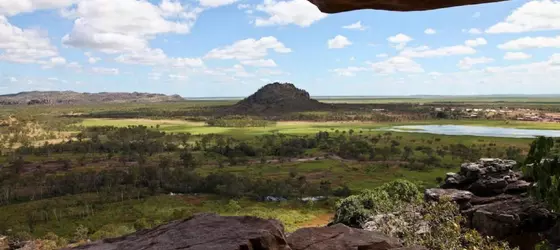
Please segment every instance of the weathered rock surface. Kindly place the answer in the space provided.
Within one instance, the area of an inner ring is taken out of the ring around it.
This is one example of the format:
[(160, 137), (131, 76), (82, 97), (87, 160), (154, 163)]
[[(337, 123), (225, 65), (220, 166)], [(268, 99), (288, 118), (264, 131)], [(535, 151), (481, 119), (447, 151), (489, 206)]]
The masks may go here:
[(527, 191), (529, 187), (529, 183), (521, 179), (522, 175), (518, 172), (514, 172), (513, 169), (516, 165), (516, 161), (488, 158), (483, 158), (477, 162), (461, 164), (460, 173), (448, 173), (442, 188), (447, 189), (456, 189), (469, 191), (478, 196), (492, 196), (510, 192), (515, 193), (521, 193)]
[(358, 229), (348, 227), (342, 224), (337, 224), (330, 227), (307, 228), (299, 229), (288, 237), (289, 246), (294, 250), (359, 250), (363, 249), (374, 250), (380, 250), (397, 249), (402, 247), (401, 243), (396, 239), (388, 237), (379, 233)]
[(199, 214), (191, 218), (174, 222), (151, 229), (141, 231), (122, 237), (94, 242), (90, 244), (74, 248), (75, 249), (104, 250), (175, 249), (203, 250), (346, 250), (427, 250), (423, 248), (404, 248), (398, 239), (392, 238), (379, 233), (356, 229), (340, 224), (329, 227), (306, 228), (298, 230), (286, 238), (282, 224), (275, 220), (268, 220), (252, 217), (228, 217), (211, 214)]
[(523, 179), (521, 172), (514, 172), (515, 161), (496, 159), (481, 159), (477, 162), (462, 164), (461, 168), (459, 173), (448, 173), (444, 183), (441, 188), (429, 189), (425, 190), (425, 199), (430, 200), (437, 200), (444, 196), (450, 198), (459, 204), (468, 226), (486, 235), (492, 236), (502, 240), (506, 240), (522, 249), (532, 249), (535, 243), (541, 240), (539, 234), (547, 232), (555, 225), (556, 215), (547, 209), (541, 204), (526, 195), (531, 183)]
[(200, 214), (188, 219), (177, 221), (148, 230), (140, 231), (136, 233), (118, 238), (104, 240), (95, 242), (91, 244), (75, 248), (76, 249), (103, 250), (108, 250), (171, 249), (206, 250), (240, 250), (244, 249), (251, 250), (289, 250), (290, 248), (284, 235), (283, 225), (279, 222), (275, 220), (268, 220), (252, 217), (224, 217), (212, 214)]
[(506, 1), (504, 0), (308, 0), (318, 7), (322, 12), (329, 13), (336, 13), (355, 10), (366, 9), (371, 9), (395, 11), (420, 11), (438, 9), (459, 6), (479, 4)]

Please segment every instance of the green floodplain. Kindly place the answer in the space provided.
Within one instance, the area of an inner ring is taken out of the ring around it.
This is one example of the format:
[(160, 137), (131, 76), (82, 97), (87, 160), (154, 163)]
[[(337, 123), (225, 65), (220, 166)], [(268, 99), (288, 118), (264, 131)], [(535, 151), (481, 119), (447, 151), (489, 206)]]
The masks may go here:
[[(447, 172), (457, 171), (462, 162), (483, 157), (498, 157), (522, 160), (528, 149), (532, 139), (437, 135), (433, 134), (379, 131), (378, 129), (399, 125), (418, 125), (445, 124), (500, 127), (527, 129), (560, 129), (560, 123), (528, 122), (509, 119), (438, 119), (434, 116), (423, 119), (400, 118), (396, 121), (371, 120), (367, 121), (330, 121), (282, 120), (265, 126), (245, 127), (209, 126), (207, 122), (181, 112), (232, 105), (234, 100), (207, 101), (199, 100), (172, 103), (134, 104), (114, 104), (81, 106), (65, 105), (46, 107), (11, 107), (0, 110), (3, 119), (23, 122), (6, 122), (4, 133), (36, 135), (11, 144), (4, 138), (0, 165), (12, 166), (17, 160), (12, 154), (18, 146), (44, 147), (45, 153), (20, 152), (22, 162), (21, 178), (3, 182), (3, 192), (13, 192), (11, 197), (5, 197), (0, 208), (0, 232), (15, 231), (41, 238), (50, 232), (69, 239), (75, 236), (76, 228), (86, 228), (92, 240), (121, 235), (200, 212), (212, 212), (231, 215), (251, 215), (282, 220), (290, 232), (304, 226), (323, 225), (332, 220), (333, 206), (340, 197), (334, 194), (336, 189), (352, 193), (374, 188), (394, 179), (407, 179), (423, 187), (437, 186)], [(82, 180), (80, 174), (90, 171), (102, 173), (106, 170), (127, 168), (131, 166), (162, 166), (167, 158), (171, 162), (186, 162), (182, 154), (184, 148), (190, 148), (196, 166), (191, 169), (200, 179), (217, 174), (231, 174), (240, 178), (293, 182), (301, 181), (298, 191), (303, 196), (326, 195), (329, 199), (316, 202), (302, 202), (295, 198), (277, 203), (260, 201), (242, 191), (238, 195), (222, 191), (231, 184), (221, 184), (207, 193), (173, 193), (163, 185), (148, 191), (138, 187), (138, 195), (127, 193), (128, 186), (116, 187), (85, 188), (63, 194), (55, 190), (50, 194), (39, 194), (45, 186), (49, 177), (72, 176), (78, 181)], [(326, 99), (322, 101), (333, 103), (392, 104), (408, 103), (416, 107), (451, 105), (494, 108), (502, 106), (540, 108), (554, 112), (560, 105), (560, 98), (490, 98), (412, 99)], [(108, 153), (100, 150), (84, 149), (58, 152), (55, 146), (52, 150), (45, 145), (64, 143), (90, 145), (87, 141), (101, 144), (122, 140), (128, 136), (126, 129), (135, 126), (146, 126), (142, 131), (159, 143), (160, 137), (145, 131), (156, 131), (170, 136), (161, 139), (180, 146), (143, 155), (129, 148)], [(215, 153), (221, 143), (223, 135), (229, 148), (245, 144), (257, 148), (266, 148), (266, 152), (240, 156)], [(313, 146), (291, 146), (287, 148), (279, 145), (290, 138), (300, 138), (317, 140)], [(120, 135), (109, 131), (94, 130), (101, 127), (123, 128)], [(30, 170), (32, 164), (41, 165), (47, 171)], [(329, 139), (319, 139), (318, 132), (328, 132)], [(43, 184), (36, 186), (26, 185), (37, 180), (44, 180)], [(173, 137), (189, 133), (188, 140)], [(347, 152), (344, 148), (356, 149), (361, 153)], [(208, 145), (201, 146), (200, 141), (208, 140)], [(272, 142), (266, 142), (266, 136), (272, 136)], [(322, 116), (329, 116), (323, 112), (315, 112)], [(350, 144), (349, 140), (360, 145)]]

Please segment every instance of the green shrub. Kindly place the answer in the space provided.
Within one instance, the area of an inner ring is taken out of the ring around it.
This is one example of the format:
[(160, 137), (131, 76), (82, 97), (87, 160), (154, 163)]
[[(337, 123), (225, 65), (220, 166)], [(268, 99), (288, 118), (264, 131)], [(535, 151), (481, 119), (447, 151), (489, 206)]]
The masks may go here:
[(384, 213), (392, 211), (397, 207), (401, 206), (405, 203), (412, 202), (418, 202), (421, 198), (421, 193), (415, 184), (405, 180), (397, 180), (385, 184), (373, 190), (365, 190), (360, 194), (350, 196), (337, 202), (335, 216), (333, 223), (342, 223), (347, 225), (356, 227), (359, 226), (369, 218), (372, 214)]

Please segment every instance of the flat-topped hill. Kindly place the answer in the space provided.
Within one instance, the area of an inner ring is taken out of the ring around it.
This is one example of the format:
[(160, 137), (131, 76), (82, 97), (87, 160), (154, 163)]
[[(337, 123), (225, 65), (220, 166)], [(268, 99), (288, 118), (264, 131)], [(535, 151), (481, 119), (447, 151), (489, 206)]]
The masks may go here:
[(161, 94), (145, 93), (131, 92), (133, 93), (123, 92), (111, 92), (89, 93), (82, 93), (70, 91), (32, 91), (30, 92), (22, 92), (14, 94), (4, 95), (0, 95), (0, 105), (45, 105), (68, 104), (79, 104), (102, 103), (118, 103), (141, 102), (157, 102), (180, 101), (185, 100), (178, 95), (172, 95), (172, 96)]

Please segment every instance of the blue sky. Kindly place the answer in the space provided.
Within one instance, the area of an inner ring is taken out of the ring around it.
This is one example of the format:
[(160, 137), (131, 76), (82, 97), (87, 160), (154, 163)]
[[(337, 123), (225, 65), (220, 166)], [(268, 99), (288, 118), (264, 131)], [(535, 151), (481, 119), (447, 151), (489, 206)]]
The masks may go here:
[(304, 0), (197, 0), (0, 0), (0, 94), (34, 90), (70, 90), (87, 92), (114, 91), (154, 92), (194, 97), (225, 96), (244, 96), (272, 81), (291, 82), (315, 95), (398, 95), (431, 94), (459, 95), (472, 94), (560, 94), (560, 1), (545, 0), (527, 1), (515, 0), (497, 3), (420, 12), (395, 12), (364, 10), (328, 15), (319, 12), (316, 7)]

